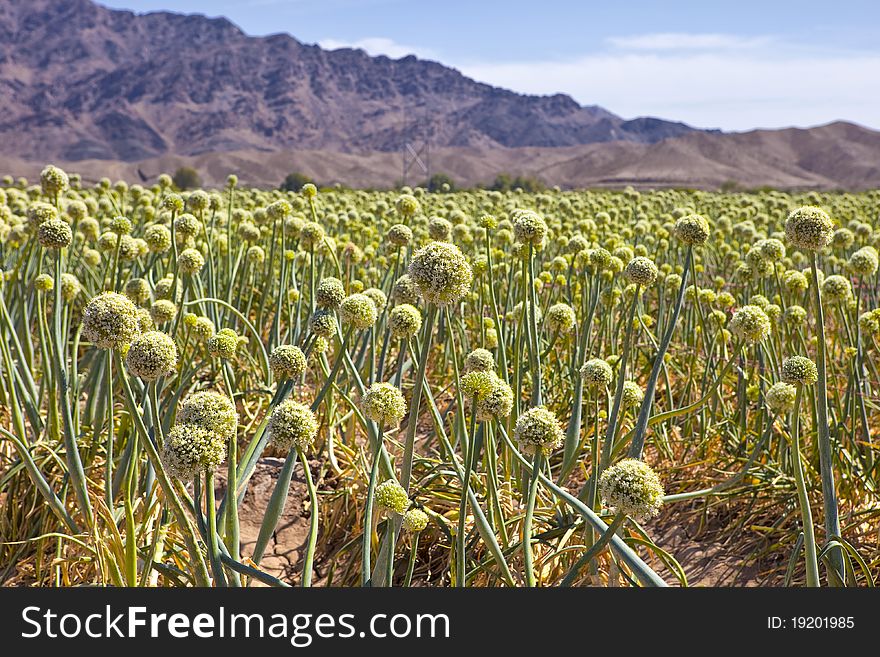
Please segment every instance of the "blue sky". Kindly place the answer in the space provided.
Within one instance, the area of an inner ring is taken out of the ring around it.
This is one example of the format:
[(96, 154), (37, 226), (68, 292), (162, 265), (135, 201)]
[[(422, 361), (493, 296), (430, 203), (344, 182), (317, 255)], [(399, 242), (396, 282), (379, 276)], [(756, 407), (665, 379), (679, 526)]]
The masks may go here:
[(744, 130), (759, 127), (810, 126), (842, 119), (880, 129), (880, 0), (841, 0), (837, 2), (754, 0), (685, 2), (636, 0), (609, 2), (547, 0), (539, 1), (304, 0), (105, 0), (101, 4), (140, 12), (162, 10), (225, 16), (254, 36), (286, 31), (301, 41), (329, 47), (358, 46), (370, 53), (399, 57), (409, 53), (445, 63), (474, 78), (525, 93), (567, 93), (583, 104), (598, 104), (628, 119), (643, 114), (684, 121), (700, 127)]

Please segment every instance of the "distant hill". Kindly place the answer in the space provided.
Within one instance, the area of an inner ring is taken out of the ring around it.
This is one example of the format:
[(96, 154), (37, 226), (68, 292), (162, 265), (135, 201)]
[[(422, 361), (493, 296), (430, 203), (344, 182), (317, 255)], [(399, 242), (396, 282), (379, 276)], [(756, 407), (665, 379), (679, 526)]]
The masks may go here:
[[(746, 189), (767, 185), (780, 188), (857, 189), (880, 188), (880, 133), (851, 124), (836, 123), (821, 127), (718, 135), (695, 134), (650, 145), (616, 142), (557, 148), (471, 148), (451, 147), (434, 150), (432, 157), (433, 170), (451, 173), (456, 182), (465, 186), (491, 182), (499, 172), (530, 175), (564, 187), (690, 187), (716, 189), (726, 183)], [(207, 185), (222, 185), (228, 172), (236, 172), (244, 185), (277, 186), (289, 171), (305, 172), (324, 184), (339, 183), (359, 187), (389, 187), (401, 180), (400, 154), (390, 152), (348, 153), (308, 150), (267, 152), (246, 150), (188, 156), (168, 155), (137, 162), (94, 160), (56, 163), (93, 181), (105, 176), (130, 180), (153, 181), (160, 172), (172, 172), (182, 164), (196, 167)], [(10, 172), (35, 178), (44, 162), (5, 158), (0, 160), (0, 175)], [(422, 182), (413, 176), (409, 184)]]
[(400, 150), (406, 125), (404, 111), (423, 120), (432, 144), (438, 147), (557, 147), (610, 141), (653, 142), (694, 131), (684, 124), (645, 118), (627, 121), (597, 106), (583, 107), (566, 95), (526, 96), (473, 81), (454, 69), (410, 56), (396, 60), (351, 49), (328, 50), (303, 44), (287, 34), (251, 38), (226, 19), (161, 12), (142, 14), (109, 9), (87, 0), (0, 0), (0, 141), (3, 153), (29, 159), (106, 159), (130, 161), (166, 154), (191, 155), (217, 151), (307, 149), (350, 152)]

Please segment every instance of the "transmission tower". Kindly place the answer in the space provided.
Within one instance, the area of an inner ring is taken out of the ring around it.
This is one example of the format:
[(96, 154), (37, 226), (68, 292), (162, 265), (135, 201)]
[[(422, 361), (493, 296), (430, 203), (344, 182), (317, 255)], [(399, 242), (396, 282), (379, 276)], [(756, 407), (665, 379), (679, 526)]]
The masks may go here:
[[(403, 108), (402, 153), (403, 168), (402, 173), (402, 185), (417, 184), (430, 178), (429, 119), (427, 104), (410, 110), (404, 99)], [(418, 176), (417, 180), (411, 180), (411, 176)]]

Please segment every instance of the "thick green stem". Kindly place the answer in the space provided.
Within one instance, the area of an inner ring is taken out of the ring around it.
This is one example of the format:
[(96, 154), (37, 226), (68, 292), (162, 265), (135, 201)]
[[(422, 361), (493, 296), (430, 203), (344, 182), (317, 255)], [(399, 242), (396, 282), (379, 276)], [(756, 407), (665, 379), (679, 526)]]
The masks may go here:
[(543, 453), (540, 448), (536, 448), (533, 463), (527, 504), (523, 526), (523, 537), (522, 542), (526, 583), (528, 587), (536, 587), (536, 582), (533, 559), (532, 540), (532, 529), (533, 519), (541, 468)]
[(794, 473), (802, 520), (806, 558), (806, 578), (808, 587), (819, 587), (819, 580), (817, 554), (812, 514), (802, 465), (800, 447), (800, 408), (803, 390), (802, 386), (798, 385), (792, 417), (792, 466)]
[[(817, 328), (817, 360), (818, 378), (816, 395), (818, 419), (817, 435), (820, 461), (820, 470), (823, 498), (826, 541), (841, 536), (838, 507), (833, 470), (831, 439), (828, 417), (828, 403), (826, 353), (824, 318), (817, 268), (817, 256), (813, 252), (811, 260), (813, 299), (815, 305)], [(829, 554), (830, 562), (836, 573), (842, 582), (845, 574), (843, 550), (839, 547), (833, 547)]]

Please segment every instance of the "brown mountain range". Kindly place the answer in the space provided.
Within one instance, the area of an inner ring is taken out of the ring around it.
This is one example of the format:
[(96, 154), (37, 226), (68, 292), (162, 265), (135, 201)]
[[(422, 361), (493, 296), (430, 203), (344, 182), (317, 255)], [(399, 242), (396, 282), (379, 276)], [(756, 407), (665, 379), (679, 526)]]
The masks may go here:
[(286, 34), (251, 38), (226, 19), (161, 12), (140, 15), (106, 8), (86, 0), (0, 0), (0, 96), (5, 110), (0, 118), (0, 132), (6, 153), (32, 158), (136, 160), (168, 153), (184, 155), (233, 150), (327, 149), (350, 152), (398, 150), (409, 127), (404, 113), (420, 119), (431, 142), (437, 146), (556, 147), (615, 140), (651, 142), (693, 131), (689, 126), (645, 117), (628, 122), (598, 107), (582, 107), (567, 95), (525, 96), (470, 80), (451, 68), (411, 56), (395, 60), (352, 49), (329, 50), (303, 44)]
[(141, 15), (108, 9), (87, 0), (0, 0), (0, 172), (32, 175), (48, 160), (93, 177), (107, 175), (146, 180), (185, 163), (197, 166), (207, 184), (221, 181), (230, 170), (251, 184), (277, 184), (288, 171), (299, 170), (321, 181), (386, 187), (401, 178), (400, 146), (412, 132), (414, 116), (431, 145), (431, 170), (447, 172), (463, 185), (490, 181), (500, 171), (533, 175), (560, 186), (614, 185), (714, 187), (730, 180), (744, 186), (861, 188), (880, 186), (880, 134), (845, 122), (807, 130), (796, 129), (729, 134), (697, 130), (683, 124), (644, 117), (627, 121), (597, 106), (581, 106), (568, 96), (526, 96), (476, 82), (441, 64), (410, 57), (394, 60), (350, 49), (328, 51), (282, 34), (251, 38), (227, 20), (162, 12)]

